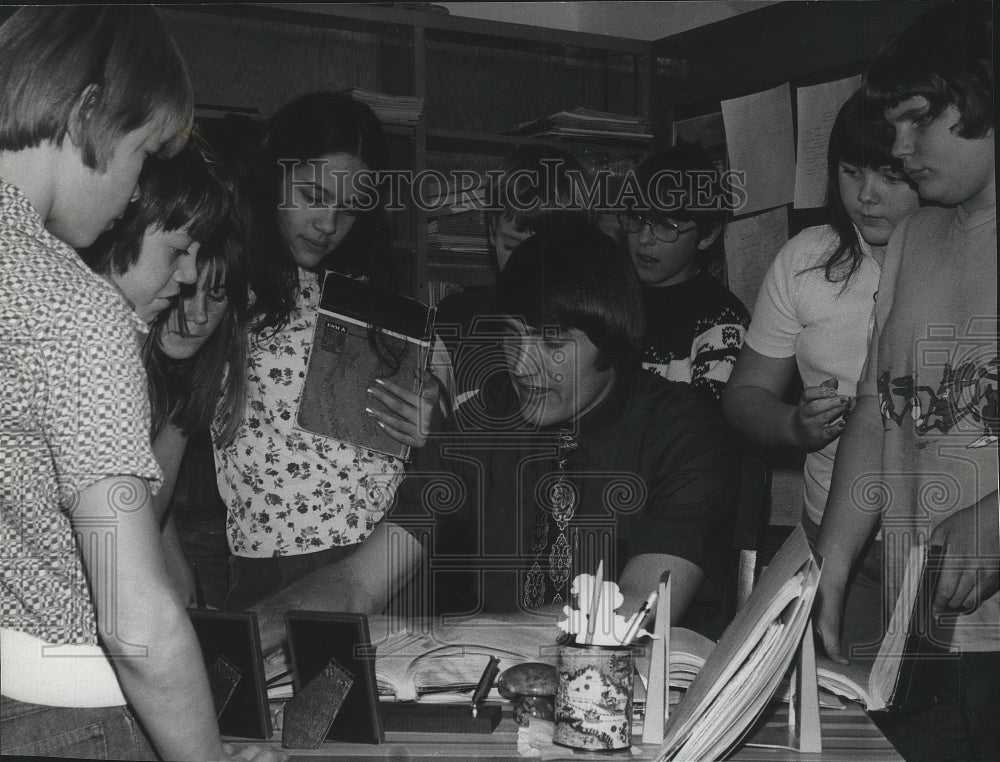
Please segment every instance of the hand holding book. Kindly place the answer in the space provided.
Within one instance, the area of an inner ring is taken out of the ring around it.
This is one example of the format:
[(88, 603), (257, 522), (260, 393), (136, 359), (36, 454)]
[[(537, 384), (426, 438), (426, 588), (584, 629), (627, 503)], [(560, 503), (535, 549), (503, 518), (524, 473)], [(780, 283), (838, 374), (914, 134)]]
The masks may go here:
[(969, 613), (1000, 590), (1000, 533), (998, 529), (998, 493), (994, 492), (976, 503), (948, 517), (935, 528), (929, 544), (945, 546), (946, 552), (934, 600), (934, 611), (949, 609)]
[(375, 383), (367, 389), (369, 397), (381, 404), (366, 407), (365, 412), (376, 421), (377, 425), (395, 440), (408, 447), (420, 448), (424, 445), (434, 423), (433, 419), (439, 410), (440, 387), (435, 377), (427, 370), (414, 373), (418, 391), (400, 385), (388, 379), (375, 379)]
[(431, 347), (434, 310), (417, 301), (333, 272), (325, 274), (313, 344), (296, 418), (296, 426), (305, 431), (405, 460), (411, 446), (423, 445), (437, 404), (438, 386), (425, 370)]

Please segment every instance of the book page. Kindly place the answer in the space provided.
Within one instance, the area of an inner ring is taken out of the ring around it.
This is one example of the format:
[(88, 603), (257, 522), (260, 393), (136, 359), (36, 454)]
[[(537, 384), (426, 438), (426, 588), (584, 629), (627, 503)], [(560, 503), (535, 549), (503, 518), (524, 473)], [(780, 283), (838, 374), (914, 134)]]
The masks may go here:
[(788, 208), (783, 206), (757, 215), (733, 220), (726, 224), (724, 235), (727, 280), (729, 289), (740, 299), (752, 315), (761, 284), (778, 251), (788, 240)]
[(794, 208), (798, 209), (823, 207), (826, 202), (828, 173), (827, 160), (830, 133), (839, 110), (861, 84), (861, 76), (852, 77), (808, 87), (797, 88), (796, 94), (797, 110), (797, 147), (795, 181)]
[(745, 173), (744, 187), (747, 198), (743, 207), (733, 211), (737, 215), (746, 215), (791, 203), (794, 194), (795, 162), (790, 87), (788, 83), (770, 90), (721, 102), (725, 128), (730, 170)]
[(901, 588), (895, 604), (888, 630), (879, 649), (869, 680), (869, 692), (871, 699), (868, 711), (876, 711), (885, 708), (891, 700), (907, 639), (911, 631), (913, 613), (924, 568), (927, 555), (926, 545), (922, 543), (912, 548), (908, 557)]

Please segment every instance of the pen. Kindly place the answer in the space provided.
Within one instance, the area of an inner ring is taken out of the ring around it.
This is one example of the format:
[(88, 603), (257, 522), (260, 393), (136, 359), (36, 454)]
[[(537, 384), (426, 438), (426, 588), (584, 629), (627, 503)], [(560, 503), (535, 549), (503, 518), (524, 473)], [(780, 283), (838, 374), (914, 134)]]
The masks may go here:
[(474, 718), (478, 716), (478, 705), (488, 694), (492, 686), (494, 680), (499, 670), (499, 658), (495, 656), (491, 656), (487, 665), (480, 679), (472, 696), (472, 715)]
[(630, 644), (637, 634), (649, 612), (656, 603), (658, 598), (658, 590), (654, 590), (649, 595), (632, 619), (625, 636), (621, 642), (625, 645)]

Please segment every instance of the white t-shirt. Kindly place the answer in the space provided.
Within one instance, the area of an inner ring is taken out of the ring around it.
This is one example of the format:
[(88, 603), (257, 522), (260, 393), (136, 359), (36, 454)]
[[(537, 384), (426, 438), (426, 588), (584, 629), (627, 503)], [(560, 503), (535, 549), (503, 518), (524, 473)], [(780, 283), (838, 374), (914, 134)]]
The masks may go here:
[[(866, 355), (873, 319), (874, 297), (877, 291), (881, 267), (871, 254), (870, 247), (860, 238), (865, 257), (847, 284), (827, 280), (824, 269), (810, 269), (821, 263), (837, 246), (838, 236), (828, 225), (805, 229), (789, 241), (778, 253), (763, 282), (745, 343), (758, 353), (771, 358), (795, 357), (804, 386), (816, 386), (828, 378), (837, 378), (839, 394), (854, 396)], [(819, 451), (807, 454), (803, 470), (805, 508), (810, 518), (817, 523), (821, 521), (829, 490), (839, 437)]]

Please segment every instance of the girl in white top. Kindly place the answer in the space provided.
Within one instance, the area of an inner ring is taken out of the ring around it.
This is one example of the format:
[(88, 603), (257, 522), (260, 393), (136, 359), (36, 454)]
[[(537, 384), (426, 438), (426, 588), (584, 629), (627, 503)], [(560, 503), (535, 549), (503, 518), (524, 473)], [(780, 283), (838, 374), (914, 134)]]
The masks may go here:
[[(885, 247), (896, 225), (920, 206), (916, 190), (906, 181), (900, 162), (890, 154), (891, 138), (882, 122), (865, 122), (860, 91), (843, 104), (831, 133), (828, 151), (829, 180), (827, 206), (830, 224), (806, 229), (789, 241), (778, 253), (763, 282), (745, 343), (723, 396), (724, 411), (731, 424), (745, 436), (765, 446), (794, 447), (805, 449), (803, 526), (814, 542), (828, 494), (838, 439), (845, 426), (866, 352)], [(797, 405), (782, 401), (797, 366), (804, 388)]]

